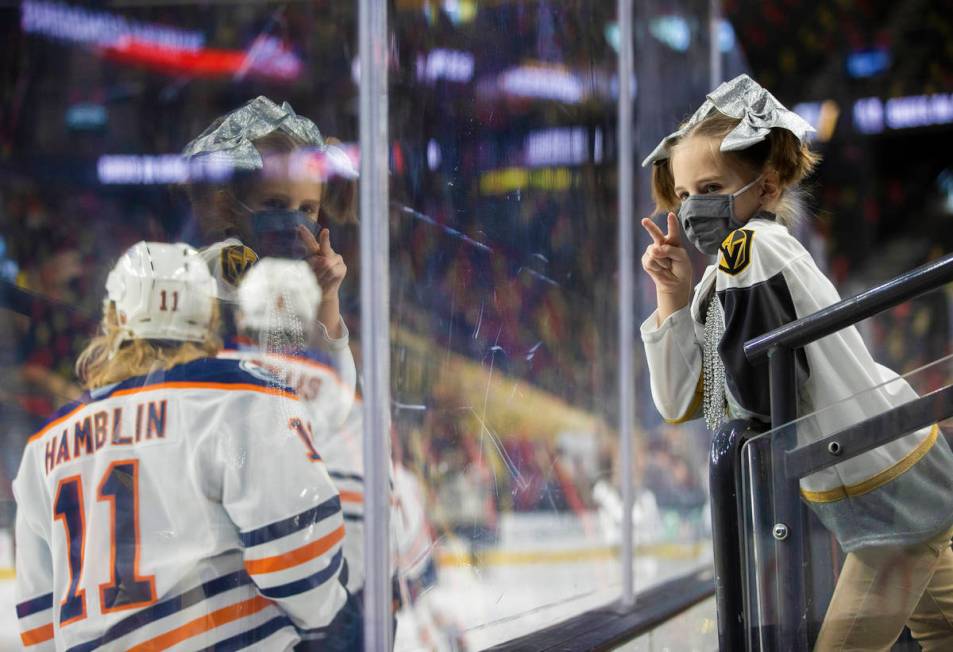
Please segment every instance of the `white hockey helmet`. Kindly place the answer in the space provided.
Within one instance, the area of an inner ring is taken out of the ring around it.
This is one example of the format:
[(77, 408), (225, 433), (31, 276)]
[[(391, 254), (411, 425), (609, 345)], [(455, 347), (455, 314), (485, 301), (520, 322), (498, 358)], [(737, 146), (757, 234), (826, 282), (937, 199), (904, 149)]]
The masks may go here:
[(280, 258), (262, 258), (247, 272), (238, 290), (238, 299), (244, 326), (259, 331), (289, 330), (289, 326), (297, 319), (305, 331), (309, 330), (317, 315), (317, 311), (322, 297), (321, 289), (311, 268), (306, 261)]
[(120, 341), (131, 339), (154, 339), (202, 342), (208, 337), (216, 295), (216, 284), (203, 260), (192, 247), (181, 243), (174, 244), (142, 241), (126, 250), (109, 274), (106, 283), (107, 301), (114, 303), (122, 333)]

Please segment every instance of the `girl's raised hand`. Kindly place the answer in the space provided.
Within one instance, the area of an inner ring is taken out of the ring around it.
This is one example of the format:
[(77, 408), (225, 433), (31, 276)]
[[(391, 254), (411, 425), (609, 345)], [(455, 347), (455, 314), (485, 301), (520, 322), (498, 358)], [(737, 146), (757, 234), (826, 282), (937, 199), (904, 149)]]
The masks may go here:
[(299, 236), (305, 247), (309, 252), (305, 258), (314, 272), (322, 291), (322, 297), (318, 312), (318, 320), (326, 327), (329, 337), (336, 339), (342, 335), (339, 295), (339, 290), (348, 270), (342, 256), (336, 253), (331, 246), (329, 229), (325, 228), (321, 230), (317, 239), (305, 226), (297, 226)]
[(662, 311), (663, 295), (666, 303), (673, 309), (677, 309), (687, 304), (691, 296), (693, 276), (691, 261), (686, 250), (682, 245), (677, 219), (675, 213), (669, 212), (667, 216), (667, 233), (663, 233), (659, 227), (649, 218), (642, 219), (642, 225), (652, 238), (653, 242), (646, 248), (642, 258), (642, 266), (655, 282), (660, 304), (660, 312)]
[(297, 226), (299, 236), (308, 252), (305, 259), (311, 266), (326, 299), (336, 298), (347, 272), (347, 268), (342, 256), (334, 251), (330, 243), (330, 234), (327, 228), (322, 228), (317, 239), (306, 227)]

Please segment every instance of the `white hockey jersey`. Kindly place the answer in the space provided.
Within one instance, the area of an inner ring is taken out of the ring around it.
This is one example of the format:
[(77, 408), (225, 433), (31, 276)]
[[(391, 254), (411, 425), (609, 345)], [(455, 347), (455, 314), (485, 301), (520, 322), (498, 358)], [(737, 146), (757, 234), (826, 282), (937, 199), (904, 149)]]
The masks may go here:
[(436, 583), (436, 571), (433, 555), (434, 545), (429, 521), (427, 517), (425, 491), (420, 479), (403, 465), (395, 462), (393, 469), (394, 501), (392, 531), (396, 538), (397, 565), (400, 581), (405, 585), (409, 600), (414, 601), (428, 589)]
[(341, 374), (335, 365), (336, 359), (320, 351), (307, 351), (297, 355), (288, 355), (262, 352), (247, 338), (236, 338), (227, 343), (227, 348), (219, 353), (220, 358), (247, 361), (265, 369), (279, 381), (296, 392), (313, 425), (312, 432), (315, 447), (319, 452), (333, 481), (339, 490), (347, 534), (344, 543), (344, 556), (347, 563), (346, 586), (352, 594), (363, 588), (364, 579), (363, 530), (363, 512), (364, 494), (361, 402), (355, 396), (356, 375), (353, 364)]
[(328, 625), (347, 599), (338, 577), (342, 567), (344, 530), (340, 496), (308, 436), (308, 415), (295, 395), (252, 363), (229, 360), (203, 359), (93, 391), (57, 413), (27, 444), (14, 487), (18, 505), (16, 528), (17, 614), (26, 650), (159, 649), (289, 649), (304, 635)]
[[(252, 362), (273, 374), (277, 380), (295, 390), (307, 410), (312, 423), (327, 425), (313, 430), (314, 443), (339, 491), (345, 523), (344, 557), (347, 563), (346, 586), (350, 594), (357, 595), (364, 587), (364, 498), (363, 403), (356, 395), (354, 376), (342, 377), (334, 365), (336, 360), (320, 351), (307, 351), (295, 356), (262, 352), (247, 338), (235, 338), (227, 343), (227, 347), (218, 355), (222, 358)], [(403, 467), (396, 465), (391, 469), (392, 477), (391, 541), (400, 578), (408, 580), (414, 595), (419, 594), (433, 575), (432, 544), (423, 495), (417, 480)]]
[[(744, 342), (840, 301), (837, 291), (817, 267), (811, 256), (784, 226), (770, 219), (755, 218), (727, 237), (721, 248), (718, 265), (708, 266), (695, 290), (691, 305), (673, 313), (660, 325), (654, 312), (640, 327), (650, 371), (652, 397), (663, 418), (674, 423), (698, 417), (702, 400), (702, 355), (705, 306), (712, 295), (721, 303), (726, 329), (717, 350), (725, 366), (727, 400), (731, 417), (770, 420), (768, 364), (752, 365), (743, 354)], [(953, 525), (953, 453), (935, 425), (914, 432), (801, 480), (802, 495), (847, 551), (870, 545), (904, 545), (915, 543)], [(914, 390), (894, 372), (874, 362), (855, 326), (810, 343), (795, 355), (799, 388), (799, 415), (811, 415), (796, 426), (799, 443), (814, 441), (916, 398)]]

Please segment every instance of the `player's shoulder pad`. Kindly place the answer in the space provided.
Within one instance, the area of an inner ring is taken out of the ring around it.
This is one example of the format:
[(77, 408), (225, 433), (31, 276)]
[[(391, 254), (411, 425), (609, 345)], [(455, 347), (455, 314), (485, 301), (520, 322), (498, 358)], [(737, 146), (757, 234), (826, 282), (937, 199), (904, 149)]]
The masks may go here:
[(173, 389), (211, 389), (223, 391), (234, 390), (265, 389), (265, 393), (294, 396), (295, 392), (276, 378), (267, 370), (250, 360), (206, 358), (201, 358), (166, 370), (158, 370), (148, 375), (133, 377), (117, 383), (85, 392), (80, 398), (57, 409), (29, 439), (30, 442), (43, 433), (54, 423), (73, 412), (99, 401), (107, 399), (118, 392), (168, 388)]
[(258, 351), (258, 346), (256, 342), (247, 336), (239, 335), (225, 337), (223, 340), (223, 351)]
[[(168, 385), (173, 388), (181, 388), (188, 389), (191, 384), (197, 389), (208, 388), (226, 390), (233, 389), (237, 390), (250, 388), (248, 386), (267, 388), (274, 391), (293, 393), (291, 389), (282, 384), (269, 372), (260, 366), (249, 360), (213, 358), (202, 358), (165, 370), (160, 370), (145, 376), (131, 378), (110, 388), (109, 394), (124, 389), (146, 388), (150, 386)], [(105, 398), (105, 396), (94, 396), (94, 398)]]
[(723, 241), (720, 247), (718, 257), (718, 287), (735, 287), (746, 286), (765, 281), (776, 275), (791, 261), (805, 253), (802, 245), (790, 234), (785, 226), (769, 220), (756, 219), (751, 221), (743, 227), (731, 232)]
[(92, 401), (89, 392), (85, 392), (79, 399), (70, 402), (62, 406), (53, 412), (29, 438), (28, 441), (31, 441), (39, 435), (43, 434), (51, 425), (72, 412), (77, 410)]
[[(252, 355), (262, 359), (267, 359), (269, 354), (262, 351), (255, 342), (246, 337), (226, 338), (220, 357), (225, 358), (235, 358), (244, 355)], [(335, 359), (328, 353), (315, 349), (306, 349), (296, 352), (292, 355), (285, 355), (279, 356), (288, 361), (309, 364), (316, 364), (338, 374), (339, 370)]]

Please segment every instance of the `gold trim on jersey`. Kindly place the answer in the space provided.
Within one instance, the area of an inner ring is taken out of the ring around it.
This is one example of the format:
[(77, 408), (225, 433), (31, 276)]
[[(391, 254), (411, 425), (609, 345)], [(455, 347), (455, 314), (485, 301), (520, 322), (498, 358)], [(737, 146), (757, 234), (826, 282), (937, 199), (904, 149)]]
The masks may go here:
[(693, 418), (700, 408), (704, 397), (703, 382), (703, 373), (700, 373), (693, 398), (687, 410), (682, 416), (672, 420), (668, 419), (663, 419), (666, 423), (674, 425), (687, 422)]
[(939, 433), (938, 424), (932, 427), (930, 434), (915, 449), (894, 465), (880, 472), (867, 480), (856, 484), (824, 491), (811, 491), (801, 488), (801, 494), (807, 501), (815, 503), (830, 503), (849, 497), (857, 497), (870, 492), (886, 484), (906, 472), (928, 453), (937, 440)]

